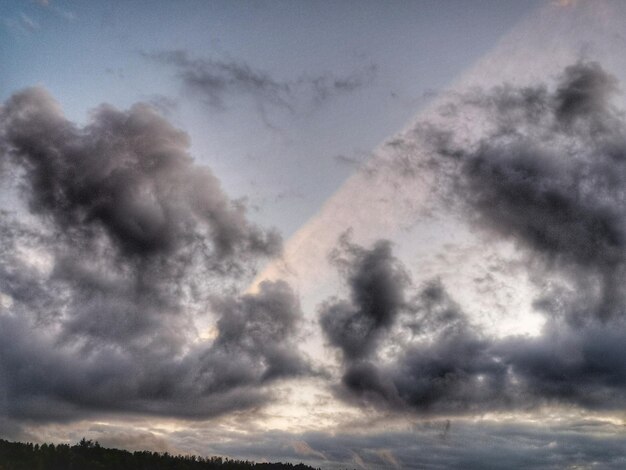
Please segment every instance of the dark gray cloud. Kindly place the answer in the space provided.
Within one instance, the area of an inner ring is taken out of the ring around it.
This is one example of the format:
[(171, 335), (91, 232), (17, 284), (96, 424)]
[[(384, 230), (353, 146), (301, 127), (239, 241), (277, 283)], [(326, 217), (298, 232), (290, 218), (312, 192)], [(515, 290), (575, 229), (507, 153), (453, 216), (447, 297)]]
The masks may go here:
[[(187, 152), (188, 138), (146, 105), (136, 105), (126, 112), (104, 105), (93, 112), (90, 124), (81, 128), (65, 119), (58, 106), (44, 90), (32, 88), (12, 96), (0, 109), (0, 145), (3, 165), (11, 168), (30, 213), (4, 213), (0, 225), (0, 415), (16, 420), (69, 420), (104, 412), (140, 413), (201, 419), (231, 411), (258, 407), (273, 397), (268, 385), (276, 380), (306, 373), (310, 370), (295, 344), (301, 313), (296, 296), (283, 282), (261, 284), (258, 294), (230, 295), (237, 280), (253, 273), (258, 259), (278, 253), (281, 239), (274, 232), (261, 229), (247, 220), (244, 206), (227, 198), (210, 169), (195, 164)], [(216, 327), (214, 339), (197, 342), (196, 319), (208, 324), (213, 317)]]
[[(91, 124), (81, 129), (65, 119), (58, 106), (43, 89), (32, 88), (11, 97), (1, 110), (0, 144), (3, 149), (3, 164), (14, 168), (30, 212), (39, 218), (41, 234), (37, 242), (30, 247), (37, 257), (47, 256), (52, 267), (48, 276), (38, 276), (32, 269), (20, 267), (24, 260), (16, 259), (16, 248), (6, 252), (6, 278), (12, 299), (29, 298), (29, 302), (45, 302), (52, 308), (49, 298), (60, 299), (67, 314), (63, 316), (63, 335), (91, 345), (112, 342), (137, 347), (156, 340), (153, 332), (167, 325), (157, 340), (178, 348), (189, 330), (190, 307), (200, 305), (213, 285), (226, 283), (234, 277), (251, 273), (258, 258), (274, 255), (280, 250), (280, 238), (275, 232), (263, 230), (247, 220), (244, 207), (224, 194), (217, 179), (208, 168), (194, 164), (187, 151), (188, 137), (145, 105), (134, 105), (127, 113), (103, 105), (93, 113)], [(49, 309), (32, 309), (40, 316), (51, 316)], [(32, 290), (46, 284), (46, 292)], [(27, 290), (20, 298), (16, 289)]]
[(246, 253), (275, 254), (280, 246), (277, 234), (264, 232), (246, 221), (244, 208), (225, 197), (217, 179), (208, 168), (194, 164), (187, 151), (189, 144), (188, 135), (174, 128), (148, 106), (139, 103), (124, 113), (104, 104), (93, 113), (91, 123), (82, 130), (66, 120), (54, 100), (43, 89), (33, 88), (13, 95), (2, 108), (2, 140), (7, 156), (24, 171), (23, 184), (30, 208), (35, 213), (50, 216), (61, 230), (83, 241), (100, 239), (102, 231), (112, 245), (128, 256), (147, 257), (154, 255), (170, 255), (196, 246), (199, 238), (205, 243), (204, 250), (218, 260)]
[[(406, 271), (391, 254), (388, 243), (380, 241), (370, 250), (352, 248), (366, 260), (352, 258), (347, 272), (356, 279), (367, 278), (371, 283), (359, 283), (349, 278), (352, 296), (356, 299), (361, 291), (365, 293), (361, 300), (364, 308), (353, 310), (348, 317), (340, 302), (322, 307), (321, 324), (330, 344), (343, 350), (343, 370), (339, 395), (347, 400), (393, 408), (443, 412), (466, 412), (484, 405), (495, 408), (507, 392), (502, 387), (507, 365), (498, 363), (499, 359), (489, 352), (490, 342), (473, 329), (464, 315), (437, 281), (425, 286), (410, 303), (403, 300), (410, 295), (408, 279), (404, 276), (397, 278)], [(395, 332), (399, 329), (412, 331), (411, 340), (400, 342)], [(374, 322), (370, 312), (371, 306), (376, 306), (376, 317), (385, 321)], [(391, 342), (393, 353), (385, 353)]]
[(44, 280), (39, 276), (36, 268), (19, 256), (19, 249), (32, 249), (41, 245), (43, 239), (37, 232), (24, 226), (7, 211), (0, 211), (1, 220), (0, 227), (0, 260), (0, 277), (1, 293), (10, 298), (17, 308), (40, 313), (39, 318), (53, 316), (60, 307), (60, 303), (56, 301), (55, 297)]
[[(517, 235), (533, 248), (555, 257), (562, 256), (581, 264), (604, 262), (615, 254), (614, 244), (619, 243), (619, 212), (612, 214), (621, 196), (615, 189), (620, 187), (624, 176), (623, 146), (625, 142), (624, 125), (621, 114), (609, 104), (616, 87), (614, 77), (607, 74), (596, 64), (578, 64), (566, 68), (555, 92), (551, 93), (544, 87), (518, 89), (509, 87), (462, 97), (455, 114), (459, 115), (465, 112), (482, 112), (489, 129), (478, 141), (464, 147), (453, 141), (453, 134), (440, 130), (436, 148), (440, 155), (451, 156), (460, 161), (460, 184), (470, 191), (471, 201), (490, 228)], [(510, 213), (509, 217), (528, 215), (528, 223), (507, 219), (505, 212)], [(495, 213), (485, 213), (490, 202), (494, 202), (503, 199), (494, 209)], [(569, 237), (563, 233), (572, 231)]]
[[(517, 101), (518, 110), (501, 97), (495, 104), (505, 111), (492, 113), (494, 122), (506, 122), (506, 126), (499, 125), (498, 133), (481, 139), (476, 148), (460, 154), (461, 166), (460, 187), (467, 191), (469, 202), (478, 216), (480, 224), (518, 241), (570, 278), (596, 305), (586, 303), (587, 311), (582, 315), (605, 318), (624, 316), (626, 295), (620, 279), (624, 273), (626, 249), (626, 214), (623, 188), (626, 183), (626, 124), (621, 113), (609, 104), (616, 87), (616, 79), (603, 71), (598, 64), (579, 63), (565, 69), (554, 93), (536, 91), (532, 103)], [(511, 89), (503, 95), (508, 96), (518, 96), (519, 92)], [(543, 113), (537, 119), (537, 110)], [(511, 118), (517, 112), (521, 117)]]
[[(353, 326), (370, 321), (366, 310), (353, 308), (347, 316), (349, 303), (336, 302), (322, 312), (322, 326), (330, 344), (344, 351), (340, 395), (350, 400), (423, 413), (465, 414), (487, 410), (532, 409), (545, 404), (574, 405), (590, 409), (621, 409), (626, 403), (626, 369), (622, 344), (626, 344), (626, 291), (623, 280), (626, 269), (626, 126), (622, 113), (610, 104), (618, 82), (596, 63), (578, 63), (566, 68), (553, 89), (545, 85), (523, 88), (508, 86), (456, 96), (442, 111), (442, 122), (419, 124), (415, 134), (434, 148), (426, 163), (438, 171), (442, 195), (465, 220), (492, 235), (514, 240), (528, 256), (526, 267), (542, 292), (533, 304), (547, 319), (539, 337), (490, 338), (470, 322), (462, 310), (436, 281), (422, 288), (399, 314), (386, 303), (386, 293), (370, 289), (388, 309), (386, 327), (377, 329), (376, 340), (368, 344), (367, 354), (348, 354)], [(460, 125), (468, 119), (481, 123), (477, 136), (464, 134)], [(390, 272), (378, 271), (386, 280), (378, 279), (380, 285), (392, 284), (406, 291), (408, 285), (395, 282)], [(349, 280), (363, 265), (354, 257), (346, 270)]]
[[(3, 415), (17, 419), (50, 420), (67, 420), (105, 412), (122, 412), (182, 417), (192, 419), (202, 419), (232, 411), (263, 405), (271, 396), (271, 392), (264, 386), (279, 378), (297, 375), (307, 371), (307, 366), (297, 351), (293, 335), (299, 312), (298, 303), (290, 289), (283, 283), (263, 284), (258, 295), (249, 295), (236, 299), (223, 300), (219, 310), (219, 333), (215, 341), (186, 346), (186, 351), (181, 349), (174, 355), (169, 347), (149, 344), (142, 349), (109, 344), (81, 352), (71, 343), (35, 330), (27, 319), (13, 315), (0, 315), (0, 368), (2, 401), (0, 411)], [(152, 334), (161, 334), (158, 328), (152, 328)]]
[(620, 316), (624, 314), (625, 292), (619, 281), (624, 271), (626, 248), (626, 219), (624, 187), (626, 183), (626, 124), (621, 113), (610, 104), (618, 82), (596, 63), (578, 63), (565, 69), (553, 92), (545, 86), (520, 89), (508, 86), (487, 93), (481, 92), (460, 98), (451, 117), (452, 122), (464, 115), (475, 113), (483, 119), (487, 130), (476, 142), (455, 142), (454, 133), (440, 130), (430, 142), (435, 144), (435, 159), (442, 159), (454, 181), (452, 199), (459, 200), (478, 226), (513, 239), (536, 255), (544, 264), (566, 275), (581, 288), (588, 287), (588, 296), (598, 302), (586, 314), (603, 318)]
[(368, 250), (352, 244), (345, 235), (341, 241), (340, 249), (332, 255), (333, 261), (343, 270), (350, 293), (350, 302), (335, 300), (323, 304), (320, 310), (322, 328), (331, 344), (341, 349), (346, 359), (351, 360), (364, 358), (376, 348), (379, 336), (393, 324), (395, 318), (404, 307), (404, 289), (409, 282), (407, 273), (392, 255), (390, 242), (380, 241)]
[(601, 125), (606, 119), (611, 96), (618, 90), (617, 79), (603, 70), (599, 64), (593, 63), (581, 63), (567, 67), (564, 72), (561, 81), (554, 94), (555, 104), (555, 115), (558, 120), (566, 124), (571, 124), (579, 118), (585, 121), (592, 119), (599, 119)]
[(294, 111), (305, 105), (319, 104), (338, 95), (350, 93), (371, 83), (375, 75), (376, 67), (372, 65), (363, 69), (344, 76), (337, 76), (330, 73), (315, 75), (303, 75), (291, 80), (276, 79), (266, 72), (255, 68), (244, 62), (232, 60), (216, 60), (190, 57), (185, 51), (176, 50), (153, 53), (141, 53), (145, 57), (174, 68), (186, 89), (200, 97), (210, 106), (215, 109), (224, 109), (227, 100), (243, 95), (253, 99), (264, 113), (267, 106)]
[(260, 285), (260, 293), (255, 295), (245, 295), (238, 298), (228, 297), (213, 298), (213, 306), (221, 314), (217, 326), (220, 334), (215, 343), (214, 347), (223, 349), (232, 355), (231, 362), (236, 365), (238, 361), (253, 359), (248, 371), (259, 381), (267, 381), (284, 376), (296, 375), (307, 371), (308, 366), (297, 352), (297, 347), (295, 342), (300, 311), (300, 306), (296, 297), (287, 284), (279, 281), (274, 283), (264, 282)]
[[(341, 383), (336, 387), (339, 398), (362, 405), (371, 405), (388, 409), (438, 415), (459, 415), (518, 409), (530, 410), (543, 405), (574, 405), (589, 409), (617, 410), (626, 405), (626, 363), (622, 360), (626, 341), (626, 325), (623, 320), (597, 321), (581, 327), (568, 322), (566, 316), (554, 316), (549, 319), (538, 337), (516, 336), (493, 338), (481, 332), (450, 297), (438, 280), (426, 285), (400, 310), (387, 317), (390, 321), (376, 330), (375, 341), (367, 342), (367, 353), (354, 354), (354, 331), (363, 332), (358, 338), (372, 338), (370, 317), (364, 310), (353, 310), (346, 322), (344, 310), (322, 306), (322, 327), (331, 345), (343, 351)], [(393, 282), (393, 273), (377, 271), (385, 280), (377, 280), (380, 286)], [(371, 299), (369, 304), (390, 306), (384, 293), (380, 299)], [(372, 296), (381, 295), (377, 289), (369, 289)], [(403, 298), (410, 292), (405, 284)], [(363, 323), (370, 328), (353, 328)], [(351, 268), (361, 267), (361, 262), (356, 262)], [(387, 313), (395, 311), (392, 303)]]

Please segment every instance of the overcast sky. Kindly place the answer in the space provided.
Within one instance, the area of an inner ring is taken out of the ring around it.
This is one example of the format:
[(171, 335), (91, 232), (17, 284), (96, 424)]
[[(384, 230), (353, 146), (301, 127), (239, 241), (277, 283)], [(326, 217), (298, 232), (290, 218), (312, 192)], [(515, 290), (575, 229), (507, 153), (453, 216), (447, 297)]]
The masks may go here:
[(262, 460), (302, 461), (321, 468), (624, 468), (626, 390), (626, 124), (624, 116), (626, 5), (608, 0), (321, 2), (144, 2), (22, 1), (0, 4), (0, 400), (0, 438), (34, 441), (74, 442), (84, 436), (110, 446)]

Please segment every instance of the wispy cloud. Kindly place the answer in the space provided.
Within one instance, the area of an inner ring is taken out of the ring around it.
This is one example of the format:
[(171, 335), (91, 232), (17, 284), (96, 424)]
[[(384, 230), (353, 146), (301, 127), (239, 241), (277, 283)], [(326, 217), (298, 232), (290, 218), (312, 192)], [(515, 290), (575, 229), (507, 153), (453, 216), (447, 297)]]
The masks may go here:
[(39, 5), (47, 10), (52, 12), (58, 16), (66, 20), (71, 22), (77, 20), (77, 15), (72, 11), (64, 9), (54, 4), (49, 0), (36, 0)]
[(338, 96), (351, 93), (372, 83), (377, 72), (374, 64), (344, 76), (327, 73), (312, 75), (303, 74), (298, 77), (289, 79), (279, 79), (266, 72), (242, 61), (198, 58), (191, 57), (186, 51), (176, 50), (152, 53), (142, 52), (143, 57), (174, 69), (186, 90), (202, 98), (207, 105), (215, 109), (224, 109), (228, 101), (239, 96), (244, 96), (252, 100), (265, 113), (268, 108), (288, 110), (293, 113), (303, 107), (318, 105)]
[(24, 13), (20, 13), (20, 20), (22, 25), (27, 29), (31, 31), (35, 31), (39, 29), (40, 27), (39, 23), (37, 22), (29, 16)]

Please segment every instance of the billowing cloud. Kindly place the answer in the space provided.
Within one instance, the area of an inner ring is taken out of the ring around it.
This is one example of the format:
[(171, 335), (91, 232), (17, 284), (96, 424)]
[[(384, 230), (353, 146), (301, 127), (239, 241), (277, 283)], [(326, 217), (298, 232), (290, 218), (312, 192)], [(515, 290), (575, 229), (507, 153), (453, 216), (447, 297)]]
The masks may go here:
[[(446, 292), (440, 282), (434, 281), (421, 288), (406, 307), (379, 331), (378, 340), (365, 355), (355, 355), (335, 339), (354, 334), (353, 325), (368, 321), (367, 313), (355, 312), (350, 323), (343, 321), (340, 315), (332, 322), (333, 310), (322, 310), (322, 326), (331, 345), (341, 348), (343, 353), (341, 384), (336, 388), (340, 397), (359, 404), (379, 406), (386, 409), (411, 410), (421, 413), (454, 415), (516, 409), (529, 410), (545, 405), (574, 404), (589, 409), (619, 409), (626, 404), (626, 366), (619, 358), (623, 357), (626, 332), (623, 322), (607, 324), (598, 322), (584, 328), (577, 328), (560, 318), (548, 321), (539, 337), (515, 336), (496, 338), (483, 334)], [(360, 329), (364, 338), (370, 332)]]
[[(3, 165), (16, 177), (26, 208), (4, 213), (0, 225), (3, 242), (0, 251), (0, 416), (16, 420), (71, 420), (99, 413), (123, 412), (199, 419), (259, 406), (273, 398), (269, 383), (308, 372), (310, 368), (295, 346), (301, 314), (298, 299), (285, 282), (264, 283), (255, 295), (231, 295), (237, 279), (253, 274), (256, 261), (278, 253), (281, 240), (275, 232), (263, 230), (247, 220), (244, 206), (227, 198), (210, 169), (195, 164), (187, 151), (188, 137), (142, 103), (122, 112), (104, 104), (93, 112), (90, 124), (81, 128), (68, 121), (52, 98), (43, 90), (35, 87), (12, 96), (0, 109), (0, 144)], [(198, 327), (214, 322), (214, 336), (203, 342)]]
[(262, 283), (259, 293), (253, 295), (249, 294), (233, 298), (232, 296), (213, 299), (214, 307), (221, 314), (217, 326), (220, 333), (213, 346), (225, 350), (232, 356), (229, 360), (239, 373), (247, 367), (247, 372), (258, 381), (269, 381), (280, 377), (297, 375), (307, 371), (308, 367), (298, 353), (295, 341), (300, 310), (299, 302), (287, 284), (283, 282)]
[[(342, 397), (362, 403), (394, 408), (413, 408), (426, 411), (432, 408), (442, 411), (466, 411), (477, 406), (476, 399), (496, 407), (493, 398), (499, 396), (498, 379), (507, 369), (486, 351), (490, 343), (472, 330), (466, 318), (438, 283), (428, 285), (410, 302), (389, 302), (390, 298), (403, 299), (410, 295), (409, 284), (404, 276), (401, 283), (397, 282), (398, 273), (405, 273), (404, 268), (392, 256), (387, 243), (379, 241), (371, 250), (363, 250), (371, 258), (376, 258), (382, 247), (386, 249), (384, 260), (393, 260), (394, 269), (376, 269), (376, 285), (363, 286), (368, 297), (364, 304), (366, 308), (353, 311), (349, 321), (343, 321), (343, 313), (323, 305), (321, 320), (322, 327), (331, 345), (340, 347), (343, 352), (343, 369), (339, 393)], [(341, 338), (356, 336), (364, 341), (372, 337), (372, 331), (376, 331), (376, 342), (368, 342), (367, 354), (354, 354), (351, 341), (336, 341)], [(352, 269), (359, 274), (371, 273), (365, 262), (352, 258)], [(380, 307), (379, 316), (387, 320), (383, 323), (370, 321), (369, 308), (372, 304)], [(488, 380), (476, 380), (479, 374)], [(401, 331), (410, 332), (408, 339)], [(387, 295), (390, 287), (394, 296)], [(355, 328), (363, 324), (369, 327)]]
[[(626, 184), (626, 126), (621, 113), (611, 106), (610, 98), (617, 88), (617, 81), (595, 63), (578, 63), (565, 69), (553, 91), (544, 86), (520, 89), (509, 86), (460, 96), (442, 112), (449, 129), (422, 122), (415, 132), (433, 147), (430, 164), (441, 173), (442, 193), (463, 218), (488, 233), (515, 240), (528, 254), (528, 268), (538, 282), (542, 274), (551, 278), (550, 288), (543, 288), (534, 306), (548, 318), (539, 337), (486, 337), (450, 297), (440, 282), (428, 283), (401, 309), (389, 299), (406, 298), (407, 282), (396, 279), (403, 266), (383, 269), (370, 259), (393, 259), (387, 243), (380, 241), (370, 251), (352, 247), (353, 255), (345, 265), (352, 303), (337, 302), (322, 307), (321, 325), (331, 345), (343, 350), (343, 368), (340, 393), (349, 400), (415, 411), (453, 414), (517, 408), (532, 408), (546, 404), (573, 404), (587, 408), (621, 409), (626, 402), (626, 368), (616, 359), (624, 356), (626, 295), (622, 280), (626, 263), (626, 202), (623, 189)], [(469, 117), (482, 120), (482, 129), (476, 141), (456, 137), (453, 124)], [(368, 296), (361, 301), (359, 286), (364, 286)], [(380, 306), (382, 311), (372, 315), (370, 306)], [(357, 280), (377, 280), (366, 287)]]
[(341, 249), (334, 254), (335, 261), (345, 272), (350, 293), (350, 302), (340, 301), (330, 301), (321, 307), (321, 325), (329, 340), (330, 344), (341, 349), (346, 359), (358, 359), (366, 357), (376, 347), (380, 335), (393, 324), (395, 318), (404, 307), (404, 288), (408, 283), (408, 276), (391, 253), (391, 244), (386, 241), (380, 241), (369, 251), (351, 243), (345, 236), (341, 243)]
[(507, 86), (488, 92), (462, 97), (450, 117), (451, 122), (471, 116), (483, 120), (487, 129), (476, 142), (454, 142), (454, 132), (439, 132), (436, 147), (436, 160), (443, 160), (454, 181), (452, 198), (462, 203), (476, 225), (513, 240), (536, 255), (535, 259), (556, 269), (580, 290), (584, 288), (588, 299), (595, 299), (595, 305), (586, 304), (588, 311), (581, 315), (606, 318), (623, 316), (626, 297), (620, 281), (625, 269), (626, 241), (626, 220), (624, 186), (626, 179), (626, 124), (621, 113), (611, 106), (611, 98), (617, 87), (617, 80), (595, 63), (578, 63), (565, 69), (553, 92), (545, 86), (519, 89)]
[[(589, 409), (621, 409), (626, 403), (626, 367), (624, 361), (626, 293), (622, 280), (626, 267), (626, 201), (623, 189), (626, 184), (626, 126), (621, 113), (610, 105), (610, 96), (617, 88), (616, 80), (595, 63), (578, 63), (566, 68), (552, 91), (546, 86), (519, 89), (509, 86), (460, 96), (442, 111), (443, 124), (421, 123), (415, 132), (433, 147), (430, 164), (440, 172), (441, 192), (463, 219), (489, 234), (513, 240), (527, 253), (527, 268), (537, 283), (550, 278), (549, 286), (540, 286), (535, 308), (547, 317), (539, 337), (490, 337), (483, 333), (451, 298), (440, 281), (425, 285), (401, 311), (388, 303), (387, 290), (369, 289), (368, 305), (385, 305), (387, 310), (378, 316), (389, 319), (365, 354), (352, 354), (340, 338), (354, 336), (352, 325), (371, 324), (368, 309), (353, 309), (346, 322), (346, 308), (322, 308), (321, 324), (330, 344), (343, 350), (341, 396), (358, 402), (428, 413), (465, 414), (489, 410), (532, 409), (542, 405), (572, 404)], [(453, 127), (467, 117), (483, 122), (476, 140), (458, 138)], [(409, 295), (407, 282), (397, 282), (391, 270), (368, 270), (379, 274), (378, 285), (391, 285)], [(364, 263), (353, 255), (346, 270), (351, 296), (355, 298), (353, 279)], [(371, 251), (356, 248), (372, 256), (386, 243), (379, 241)], [(363, 339), (370, 335), (368, 328), (357, 328)]]
[(104, 105), (93, 112), (91, 124), (81, 129), (65, 119), (57, 104), (42, 88), (31, 88), (12, 96), (2, 109), (2, 141), (7, 155), (24, 173), (23, 183), (30, 209), (35, 213), (51, 216), (59, 229), (86, 242), (105, 237), (114, 247), (127, 256), (145, 258), (182, 252), (198, 245), (198, 238), (205, 243), (204, 251), (217, 261), (248, 253), (275, 254), (280, 246), (277, 234), (263, 232), (246, 220), (243, 207), (229, 200), (221, 190), (219, 181), (208, 168), (195, 165), (188, 153), (188, 135), (174, 128), (148, 106), (139, 103), (126, 112)]
[[(34, 329), (26, 318), (8, 314), (0, 315), (0, 370), (3, 380), (0, 388), (3, 398), (0, 410), (4, 415), (18, 419), (51, 420), (67, 420), (107, 412), (126, 412), (200, 419), (264, 404), (271, 396), (271, 392), (263, 386), (279, 378), (301, 374), (307, 369), (294, 344), (292, 335), (298, 313), (297, 301), (285, 284), (264, 284), (258, 295), (229, 300), (220, 312), (219, 334), (212, 343), (191, 345), (177, 350), (153, 342), (140, 349), (122, 345), (105, 345), (81, 351), (72, 341), (49, 336)], [(157, 326), (150, 331), (157, 338), (163, 334)]]

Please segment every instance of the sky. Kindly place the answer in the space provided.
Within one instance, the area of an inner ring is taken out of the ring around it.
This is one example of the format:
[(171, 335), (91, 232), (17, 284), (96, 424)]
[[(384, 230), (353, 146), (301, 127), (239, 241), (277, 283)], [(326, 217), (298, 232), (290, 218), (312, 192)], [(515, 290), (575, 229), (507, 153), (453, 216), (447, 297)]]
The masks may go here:
[(273, 461), (303, 462), (321, 468), (623, 468), (625, 463), (626, 349), (626, 237), (625, 4), (610, 0), (319, 2), (242, 1), (102, 2), (21, 0), (0, 4), (0, 387), (0, 438), (41, 442), (74, 442), (85, 436), (107, 446)]

